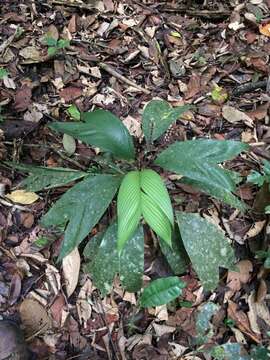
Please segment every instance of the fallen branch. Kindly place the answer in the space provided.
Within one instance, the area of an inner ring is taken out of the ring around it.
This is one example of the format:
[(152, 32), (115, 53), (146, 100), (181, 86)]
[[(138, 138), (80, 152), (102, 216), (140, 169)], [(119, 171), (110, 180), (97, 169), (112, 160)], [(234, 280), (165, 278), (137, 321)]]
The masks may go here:
[(51, 3), (51, 4), (56, 5), (60, 5), (69, 7), (73, 7), (82, 9), (87, 10), (92, 10), (96, 8), (96, 1), (94, 0), (92, 4), (88, 4), (79, 2), (76, 2), (64, 0), (52, 0)]
[(136, 83), (120, 74), (113, 68), (109, 65), (102, 62), (99, 62), (97, 63), (100, 68), (107, 72), (111, 75), (118, 79), (120, 81), (129, 85), (146, 94), (150, 94), (150, 91), (136, 84)]
[(254, 90), (267, 88), (267, 87), (269, 80), (270, 79), (268, 79), (264, 80), (255, 82), (250, 82), (246, 84), (241, 85), (237, 87), (233, 90), (232, 95), (235, 96), (243, 94)]
[(166, 12), (168, 12), (183, 13), (193, 17), (198, 17), (207, 19), (211, 20), (212, 19), (221, 19), (225, 17), (229, 17), (232, 13), (228, 10), (192, 10), (188, 9), (185, 7), (177, 7), (175, 8), (163, 8), (162, 10)]

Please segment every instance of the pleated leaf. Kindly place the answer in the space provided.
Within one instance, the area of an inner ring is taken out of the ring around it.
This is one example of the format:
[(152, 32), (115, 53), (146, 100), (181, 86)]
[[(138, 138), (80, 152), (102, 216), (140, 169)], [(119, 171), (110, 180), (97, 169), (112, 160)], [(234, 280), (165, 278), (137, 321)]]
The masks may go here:
[(140, 305), (143, 307), (151, 307), (158, 306), (166, 304), (175, 299), (182, 294), (182, 289), (187, 285), (176, 276), (171, 277), (163, 278), (152, 281), (144, 290), (140, 298)]
[(130, 171), (124, 178), (121, 184), (118, 195), (117, 202), (118, 233), (118, 248), (120, 252), (125, 244), (135, 231), (139, 223), (141, 216), (141, 201), (140, 178), (140, 171)]
[(141, 204), (142, 212), (144, 218), (146, 222), (155, 232), (159, 236), (171, 247), (171, 239), (172, 229), (171, 224), (168, 218), (158, 205), (157, 203), (152, 200), (149, 196), (142, 192), (141, 196), (142, 200)]
[(132, 138), (127, 129), (123, 124), (120, 119), (115, 116), (110, 112), (105, 110), (95, 110), (97, 111), (82, 113), (82, 122), (56, 122), (51, 124), (50, 127), (51, 128), (62, 133), (65, 133), (90, 145), (98, 147), (104, 151), (112, 153), (116, 157), (122, 159), (130, 160), (134, 159), (135, 152)]
[(170, 198), (166, 187), (162, 179), (159, 174), (154, 171), (150, 169), (146, 169), (141, 171), (140, 176), (141, 174), (141, 188), (144, 193), (149, 196), (150, 199), (159, 206), (169, 220), (173, 227), (174, 223), (174, 218), (173, 211)]

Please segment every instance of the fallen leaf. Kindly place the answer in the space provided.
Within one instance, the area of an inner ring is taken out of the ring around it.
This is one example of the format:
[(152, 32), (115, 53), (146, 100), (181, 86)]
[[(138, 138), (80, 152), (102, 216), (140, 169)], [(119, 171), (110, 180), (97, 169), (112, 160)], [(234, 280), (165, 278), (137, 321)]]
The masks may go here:
[(61, 293), (55, 300), (51, 306), (50, 309), (51, 314), (54, 321), (56, 321), (57, 325), (60, 326), (61, 326), (62, 314), (63, 309), (66, 304), (64, 296)]
[(248, 231), (245, 235), (244, 239), (252, 238), (259, 234), (263, 229), (266, 222), (266, 220), (262, 220), (262, 221), (255, 222), (251, 228)]
[(24, 85), (16, 92), (14, 102), (14, 106), (15, 108), (18, 112), (27, 110), (31, 103), (32, 92), (31, 88), (25, 85)]
[(23, 117), (25, 121), (30, 121), (36, 123), (37, 123), (43, 118), (43, 114), (40, 112), (34, 109), (27, 111), (24, 115), (24, 117)]
[(67, 134), (64, 134), (63, 137), (63, 146), (66, 152), (70, 155), (74, 154), (76, 150), (76, 143), (75, 139), (71, 136)]
[(0, 358), (1, 360), (6, 359), (10, 359), (29, 360), (29, 354), (27, 349), (27, 345), (24, 338), (24, 335), (20, 328), (14, 322), (7, 320), (0, 320), (0, 350), (1, 348)]
[(33, 203), (39, 199), (39, 197), (36, 193), (32, 192), (28, 192), (24, 190), (16, 190), (6, 195), (6, 198), (16, 203), (19, 203), (24, 205), (28, 205)]
[(264, 36), (270, 37), (270, 23), (266, 23), (268, 24), (260, 24), (259, 26), (259, 30), (262, 35), (266, 35)]
[(126, 126), (130, 133), (132, 135), (138, 138), (141, 138), (142, 136), (142, 131), (140, 122), (135, 118), (129, 115), (123, 120), (124, 125)]
[(187, 86), (187, 91), (185, 94), (185, 98), (188, 99), (192, 98), (193, 97), (199, 93), (201, 89), (200, 78), (201, 77), (197, 74), (193, 73), (191, 77)]
[(38, 301), (30, 299), (25, 299), (21, 304), (19, 309), (21, 320), (24, 326), (27, 336), (30, 337), (37, 333), (39, 334), (45, 333), (51, 326), (51, 320), (44, 306), (41, 305)]
[(59, 38), (59, 32), (55, 25), (51, 24), (48, 28), (48, 29), (45, 36), (47, 37), (45, 38), (51, 38), (57, 41)]
[(226, 284), (227, 286), (230, 290), (225, 293), (224, 301), (225, 300), (226, 301), (230, 299), (235, 293), (236, 292), (240, 290), (243, 284), (245, 284), (250, 280), (252, 271), (253, 271), (253, 266), (250, 260), (241, 260), (236, 266), (238, 267), (239, 271), (240, 272), (232, 271), (228, 271), (227, 280)]
[(76, 99), (81, 96), (82, 92), (82, 89), (79, 88), (74, 86), (69, 86), (60, 91), (60, 97), (64, 99), (65, 102), (70, 102)]
[(259, 319), (263, 319), (265, 323), (269, 326), (270, 326), (270, 315), (269, 308), (264, 301), (258, 302), (255, 299), (255, 291), (254, 291), (249, 295), (248, 299), (248, 303), (249, 307), (248, 316), (251, 328), (253, 332), (259, 335), (261, 334), (260, 323)]
[(38, 49), (33, 46), (29, 46), (25, 48), (24, 47), (21, 51), (20, 49), (19, 55), (23, 57), (26, 60), (25, 63), (37, 63), (42, 61), (43, 60), (41, 55)]
[(77, 15), (75, 14), (74, 13), (69, 21), (68, 25), (68, 29), (70, 33), (75, 33), (77, 30)]
[(235, 321), (235, 323), (236, 327), (258, 344), (260, 341), (260, 337), (251, 330), (249, 320), (247, 316), (244, 312), (244, 311), (238, 309), (238, 305), (235, 303), (229, 300), (228, 305), (228, 318), (229, 318)]
[(239, 122), (244, 122), (247, 126), (252, 127), (253, 127), (253, 120), (245, 113), (233, 107), (228, 105), (224, 105), (222, 108), (222, 114), (225, 119), (229, 122), (233, 124)]
[(74, 291), (77, 285), (79, 276), (80, 266), (80, 255), (78, 249), (79, 248), (76, 248), (66, 256), (63, 260), (63, 275), (65, 282), (66, 287), (67, 297), (70, 297)]
[(164, 334), (168, 334), (173, 333), (176, 329), (176, 328), (171, 326), (165, 325), (154, 323), (153, 322), (153, 327), (155, 331), (157, 337), (160, 337), (164, 335)]

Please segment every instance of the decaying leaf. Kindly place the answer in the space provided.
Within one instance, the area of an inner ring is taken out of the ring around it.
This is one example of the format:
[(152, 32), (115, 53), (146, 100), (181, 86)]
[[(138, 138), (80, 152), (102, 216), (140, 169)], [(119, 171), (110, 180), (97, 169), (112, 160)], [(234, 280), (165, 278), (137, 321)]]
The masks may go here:
[(245, 284), (250, 280), (252, 271), (253, 271), (253, 266), (250, 260), (242, 260), (236, 265), (239, 270), (238, 272), (234, 271), (228, 271), (227, 282), (227, 286), (230, 290), (225, 293), (225, 300), (229, 299), (233, 296), (235, 292), (239, 291), (244, 284)]
[(233, 107), (228, 105), (224, 105), (222, 109), (222, 114), (225, 119), (229, 122), (234, 124), (235, 123), (240, 122), (244, 122), (247, 126), (251, 127), (255, 126), (253, 124), (253, 120), (245, 113)]
[(16, 203), (19, 203), (25, 205), (29, 205), (33, 203), (39, 199), (39, 197), (36, 193), (32, 192), (28, 192), (24, 190), (16, 190), (6, 195), (6, 198)]
[(38, 301), (30, 299), (25, 299), (21, 304), (19, 309), (21, 320), (25, 328), (26, 335), (30, 337), (37, 333), (40, 334), (45, 333), (51, 326), (51, 320), (46, 309)]
[(76, 247), (66, 256), (64, 257), (63, 262), (63, 274), (65, 282), (66, 288), (67, 296), (70, 297), (74, 291), (77, 285), (79, 276), (80, 266), (80, 255), (77, 247)]

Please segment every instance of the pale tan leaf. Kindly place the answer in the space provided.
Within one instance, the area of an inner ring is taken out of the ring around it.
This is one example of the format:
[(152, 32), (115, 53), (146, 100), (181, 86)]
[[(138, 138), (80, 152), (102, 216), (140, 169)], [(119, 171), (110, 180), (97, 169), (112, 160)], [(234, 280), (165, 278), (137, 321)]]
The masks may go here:
[(67, 295), (69, 298), (74, 291), (77, 285), (79, 276), (80, 264), (80, 255), (77, 247), (72, 252), (67, 255), (63, 260), (63, 275), (65, 282)]
[(226, 119), (228, 122), (233, 123), (244, 122), (247, 126), (251, 127), (255, 126), (253, 124), (253, 120), (245, 113), (233, 107), (228, 105), (224, 105), (222, 108), (222, 114), (225, 120)]
[(36, 193), (32, 192), (28, 192), (24, 190), (16, 190), (6, 195), (6, 198), (16, 203), (19, 203), (24, 205), (28, 205), (33, 203), (39, 199), (39, 197)]
[(39, 335), (45, 332), (51, 328), (52, 323), (50, 318), (45, 307), (35, 300), (29, 299), (25, 299), (21, 304), (19, 309), (21, 320), (24, 326), (27, 336), (31, 337), (32, 336), (38, 333)]

